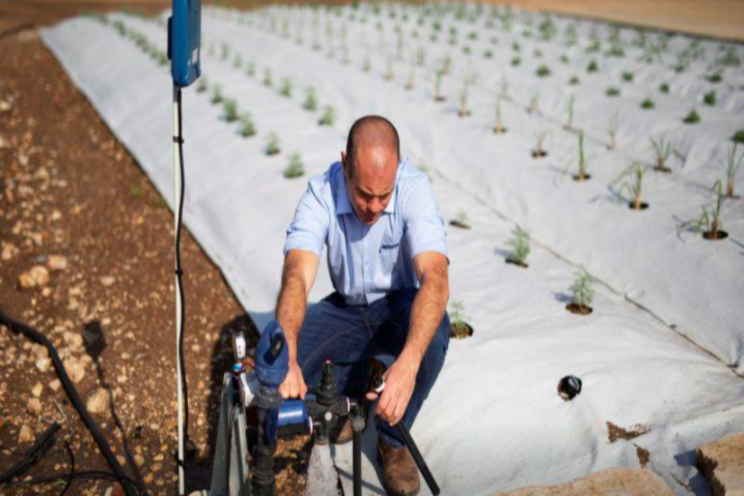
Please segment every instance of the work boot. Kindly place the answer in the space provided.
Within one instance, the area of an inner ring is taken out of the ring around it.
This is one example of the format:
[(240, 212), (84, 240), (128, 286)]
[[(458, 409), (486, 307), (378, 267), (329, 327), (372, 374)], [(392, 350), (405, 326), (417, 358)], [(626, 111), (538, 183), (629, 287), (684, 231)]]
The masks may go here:
[(389, 496), (413, 496), (419, 493), (420, 487), (420, 483), (418, 469), (412, 456), (406, 446), (402, 446), (398, 448), (387, 445), (378, 437), (378, 461), (382, 465), (383, 477), (383, 486)]
[(353, 430), (349, 417), (344, 417), (340, 419), (329, 433), (329, 438), (330, 442), (336, 445), (341, 445), (350, 442), (353, 438)]

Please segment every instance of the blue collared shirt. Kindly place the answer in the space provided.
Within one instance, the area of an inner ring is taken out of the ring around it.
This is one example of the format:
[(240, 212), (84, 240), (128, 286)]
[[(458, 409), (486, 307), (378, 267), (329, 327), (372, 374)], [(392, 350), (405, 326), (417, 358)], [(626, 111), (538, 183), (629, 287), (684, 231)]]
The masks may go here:
[(295, 249), (309, 250), (321, 258), (324, 244), (328, 247), (328, 264), (333, 286), (346, 300), (348, 305), (368, 305), (381, 298), (389, 291), (420, 286), (413, 265), (413, 258), (420, 253), (430, 251), (438, 252), (447, 256), (445, 223), (436, 205), (428, 177), (403, 158), (398, 165), (395, 187), (389, 203), (376, 223), (369, 226), (360, 221), (354, 212), (348, 195), (341, 162), (333, 163), (326, 173), (310, 178), (308, 189), (301, 198), (288, 232), (283, 254)]

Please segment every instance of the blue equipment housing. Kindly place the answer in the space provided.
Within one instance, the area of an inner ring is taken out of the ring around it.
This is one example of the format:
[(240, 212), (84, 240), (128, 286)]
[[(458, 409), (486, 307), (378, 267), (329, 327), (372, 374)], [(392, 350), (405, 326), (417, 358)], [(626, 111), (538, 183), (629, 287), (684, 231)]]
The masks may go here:
[(288, 358), (288, 352), (284, 332), (280, 324), (276, 320), (272, 320), (266, 327), (261, 335), (257, 347), (255, 366), (256, 377), (262, 385), (272, 390), (277, 390), (284, 380), (288, 372), (289, 365)]
[(173, 0), (172, 7), (172, 15), (168, 20), (168, 57), (171, 61), (172, 79), (177, 87), (187, 87), (197, 80), (201, 74), (200, 61), (201, 15), (201, 0)]

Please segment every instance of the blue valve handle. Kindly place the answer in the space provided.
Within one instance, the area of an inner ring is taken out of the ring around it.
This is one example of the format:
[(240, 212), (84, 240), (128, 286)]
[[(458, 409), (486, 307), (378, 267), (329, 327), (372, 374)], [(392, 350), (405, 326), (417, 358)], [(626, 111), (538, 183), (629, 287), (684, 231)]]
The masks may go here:
[(257, 346), (255, 367), (256, 377), (264, 387), (273, 390), (277, 390), (284, 380), (288, 372), (288, 353), (285, 334), (281, 326), (276, 320), (272, 320), (267, 326), (263, 332)]

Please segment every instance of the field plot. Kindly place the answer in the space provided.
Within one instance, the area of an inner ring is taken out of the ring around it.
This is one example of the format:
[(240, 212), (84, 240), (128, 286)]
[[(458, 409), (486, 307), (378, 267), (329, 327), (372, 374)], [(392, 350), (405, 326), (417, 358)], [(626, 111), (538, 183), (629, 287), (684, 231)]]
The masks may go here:
[[(679, 494), (708, 494), (695, 466), (694, 447), (744, 429), (744, 279), (744, 177), (744, 79), (743, 46), (500, 8), (465, 4), (361, 5), (329, 8), (275, 7), (247, 13), (213, 8), (203, 11), (203, 79), (184, 95), (187, 191), (184, 222), (223, 271), (238, 298), (260, 326), (270, 318), (280, 279), (284, 233), (309, 176), (321, 173), (338, 158), (351, 122), (365, 113), (382, 113), (398, 127), (407, 163), (428, 172), (443, 215), (456, 221), (449, 231), (452, 310), (475, 329), (473, 337), (451, 343), (443, 372), (412, 431), (445, 494), (487, 494), (528, 485), (561, 483), (607, 468), (649, 466)], [(171, 85), (166, 54), (165, 17), (149, 19), (117, 14), (69, 21), (43, 33), (44, 40), (121, 141), (130, 149), (165, 197), (172, 204)], [(365, 491), (382, 493), (374, 468), (373, 431), (366, 431)], [(583, 393), (566, 402), (557, 393), (558, 380), (571, 373), (583, 379)], [(336, 449), (336, 462), (347, 490), (351, 465), (350, 448)], [(310, 298), (316, 301), (332, 290), (323, 268)]]

